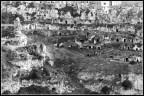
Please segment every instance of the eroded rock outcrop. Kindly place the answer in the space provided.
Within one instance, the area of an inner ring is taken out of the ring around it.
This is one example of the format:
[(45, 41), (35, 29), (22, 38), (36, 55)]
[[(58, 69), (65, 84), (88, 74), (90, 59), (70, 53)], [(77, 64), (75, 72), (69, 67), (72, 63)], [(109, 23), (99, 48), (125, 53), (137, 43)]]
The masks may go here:
[[(3, 62), (3, 76), (5, 75), (9, 75), (2, 78), (2, 87), (1, 85), (2, 92), (9, 91), (13, 94), (17, 93), (20, 88), (26, 86), (30, 86), (33, 84), (38, 84), (42, 85), (42, 83), (43, 79), (38, 77), (44, 77), (47, 75), (44, 75), (50, 73), (48, 69), (44, 69), (44, 62), (48, 61), (45, 64), (49, 65), (49, 68), (52, 64), (53, 62), (52, 60), (50, 65), (49, 60), (50, 62), (49, 56), (51, 56), (51, 54), (47, 52), (46, 47), (43, 43), (39, 44), (38, 43), (32, 44), (27, 45), (27, 36), (21, 32), (21, 27), (20, 20), (17, 18), (15, 22), (15, 29), (13, 33), (14, 33), (14, 37), (7, 37), (3, 39), (2, 40), (2, 46), (4, 53), (5, 51), (5, 57), (2, 59), (5, 59), (5, 62)], [(4, 71), (9, 69), (7, 68), (10, 66), (17, 68), (15, 69), (11, 69), (10, 72), (8, 72)], [(35, 67), (36, 68), (40, 71), (33, 71)], [(44, 80), (47, 82), (47, 79)], [(45, 72), (43, 71), (47, 71), (48, 72)], [(42, 74), (40, 74), (41, 72), (42, 72)], [(45, 73), (43, 75), (43, 72)], [(49, 76), (48, 78), (50, 79)]]

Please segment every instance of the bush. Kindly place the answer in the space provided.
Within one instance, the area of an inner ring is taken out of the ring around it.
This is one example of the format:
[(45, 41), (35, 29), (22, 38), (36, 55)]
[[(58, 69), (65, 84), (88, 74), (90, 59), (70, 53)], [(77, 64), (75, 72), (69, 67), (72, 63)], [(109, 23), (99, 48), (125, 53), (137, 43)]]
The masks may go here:
[(38, 80), (42, 79), (42, 71), (40, 69), (34, 68), (33, 68), (29, 74), (30, 75), (26, 74), (21, 75), (21, 78), (19, 79), (24, 80), (22, 79), (29, 80)]
[(141, 43), (136, 43), (137, 46), (140, 47), (144, 44)]
[(18, 92), (17, 94), (50, 94), (50, 92), (47, 87), (44, 87), (32, 85), (28, 87), (21, 87)]
[(109, 94), (110, 92), (110, 88), (106, 86), (105, 86), (101, 89), (101, 93), (104, 94)]
[(128, 80), (126, 80), (122, 82), (121, 86), (126, 90), (128, 90), (132, 88), (132, 82)]
[(2, 93), (3, 94), (11, 94), (11, 92), (7, 90)]
[(16, 60), (17, 61), (21, 60), (19, 61), (24, 60), (28, 60), (28, 55), (27, 54), (19, 53), (18, 53), (15, 51), (8, 50), (7, 55), (6, 55), (9, 60), (11, 61), (15, 60), (14, 61)]
[(9, 12), (10, 13), (6, 12), (2, 12), (2, 23), (5, 24), (13, 24), (15, 19), (18, 17), (19, 17), (21, 21), (24, 21), (24, 17), (22, 15), (18, 14), (13, 14)]
[(15, 3), (14, 1), (12, 5), (15, 7), (17, 7), (22, 4), (21, 3), (20, 1), (15, 1)]
[(133, 65), (138, 64), (134, 61), (130, 61), (129, 64), (131, 65)]
[(35, 7), (33, 2), (29, 3), (30, 4), (26, 7), (30, 8), (34, 8)]
[(15, 37), (15, 33), (12, 31), (14, 30), (8, 29), (0, 31), (2, 32), (2, 37), (11, 37), (9, 38), (14, 37)]
[(79, 82), (79, 79), (77, 77), (78, 73), (82, 71), (84, 68), (83, 66), (83, 68), (79, 68), (80, 65), (76, 63), (77, 62), (70, 58), (66, 59), (62, 60), (64, 59), (56, 59), (54, 63), (56, 68), (59, 68), (64, 71), (65, 75), (66, 73), (68, 77), (69, 76), (73, 82), (79, 84), (76, 82)]
[(95, 92), (85, 88), (84, 90), (84, 94), (100, 94), (97, 92)]

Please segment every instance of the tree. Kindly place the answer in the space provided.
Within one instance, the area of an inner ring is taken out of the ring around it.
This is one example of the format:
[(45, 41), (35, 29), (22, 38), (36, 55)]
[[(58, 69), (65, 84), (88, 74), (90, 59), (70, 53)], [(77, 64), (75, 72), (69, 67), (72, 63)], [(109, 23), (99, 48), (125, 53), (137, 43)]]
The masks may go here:
[(34, 8), (35, 7), (33, 2), (29, 3), (30, 4), (26, 7), (30, 8)]
[(24, 21), (24, 17), (23, 16), (19, 14), (15, 14), (13, 18), (14, 18), (14, 21), (18, 16), (20, 19), (20, 21)]
[(10, 13), (4, 12), (2, 12), (2, 23), (5, 24), (13, 24), (15, 19), (18, 17), (19, 17), (21, 21), (24, 21), (24, 17), (22, 15), (18, 14), (13, 14), (9, 12)]
[(104, 94), (109, 94), (110, 92), (110, 88), (108, 86), (104, 86), (101, 90), (101, 93)]
[(13, 14), (5, 12), (3, 12), (2, 15), (2, 23), (5, 24), (11, 24), (12, 22), (10, 21), (13, 21), (13, 17), (12, 16)]
[(132, 82), (128, 80), (126, 80), (122, 82), (121, 86), (126, 90), (128, 90), (132, 88)]
[(46, 87), (36, 86), (37, 85), (32, 85), (28, 87), (21, 87), (18, 92), (17, 94), (50, 94), (50, 90)]
[(55, 5), (50, 4), (42, 3), (44, 4), (42, 4), (44, 9), (50, 10), (55, 7), (53, 6)]
[(135, 13), (134, 15), (135, 12), (133, 7), (132, 9), (128, 10), (127, 14), (126, 15), (126, 19), (128, 22), (132, 20), (131, 19), (135, 17)]
[(31, 15), (31, 19), (34, 20), (37, 18), (34, 16), (38, 13), (34, 12), (31, 14), (29, 15)]
[(15, 3), (14, 1), (12, 5), (15, 7), (17, 7), (22, 4), (21, 3), (20, 1), (15, 1)]
[(139, 10), (141, 11), (138, 11), (137, 18), (143, 18), (143, 10)]
[(3, 94), (10, 94), (12, 93), (8, 90), (7, 90), (2, 93)]
[(130, 61), (129, 64), (131, 65), (135, 65), (137, 63), (134, 61)]
[(87, 16), (89, 14), (90, 10), (87, 8), (85, 12)]
[(60, 11), (61, 12), (65, 13), (62, 15), (64, 15), (68, 12), (70, 12), (72, 17), (77, 17), (81, 15), (77, 13), (77, 9), (76, 9), (71, 6), (66, 6), (63, 8), (58, 9), (60, 15)]

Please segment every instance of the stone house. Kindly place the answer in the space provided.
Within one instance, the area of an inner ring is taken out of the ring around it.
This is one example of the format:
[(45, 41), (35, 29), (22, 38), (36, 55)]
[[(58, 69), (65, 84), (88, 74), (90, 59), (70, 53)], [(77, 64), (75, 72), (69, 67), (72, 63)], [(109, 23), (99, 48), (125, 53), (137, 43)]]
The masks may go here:
[(22, 26), (22, 30), (30, 30), (30, 24), (26, 24)]
[(136, 45), (133, 47), (133, 50), (138, 51), (143, 50), (143, 46), (139, 47)]
[(70, 27), (72, 26), (68, 26), (67, 29), (67, 30), (71, 30), (74, 31), (74, 26)]
[(138, 36), (143, 37), (143, 30), (138, 30), (136, 34)]
[(30, 27), (31, 30), (35, 30), (36, 29), (36, 25), (35, 24), (31, 24)]
[(133, 56), (131, 59), (136, 62), (142, 62), (143, 60), (143, 58), (139, 56)]
[(130, 43), (134, 43), (134, 38), (132, 37), (126, 37), (126, 39), (123, 39), (124, 41)]
[(103, 43), (108, 44), (106, 43), (111, 43), (111, 37), (107, 35), (105, 36), (104, 37)]
[(117, 31), (117, 27), (115, 26), (114, 25), (111, 29), (112, 32), (116, 32)]
[(84, 23), (85, 24), (91, 24), (89, 20), (85, 20)]
[(59, 22), (57, 23), (61, 24), (65, 24), (66, 23), (64, 19), (59, 19)]
[(50, 35), (53, 36), (57, 36), (58, 34), (58, 32), (56, 31), (50, 31)]
[(88, 19), (91, 20), (95, 20), (95, 16), (94, 12), (89, 12), (88, 15)]
[(125, 50), (126, 48), (126, 47), (123, 43), (120, 47), (121, 50)]
[(115, 60), (124, 61), (124, 57), (122, 56), (114, 56), (113, 60), (114, 59)]
[(143, 43), (143, 39), (140, 37), (136, 36), (133, 41), (135, 43)]
[(17, 8), (13, 7), (8, 8), (10, 9), (6, 9), (11, 12), (13, 13), (11, 14), (16, 14), (17, 12)]
[(85, 31), (83, 30), (87, 29), (87, 26), (83, 26), (79, 28), (81, 29), (79, 30)]
[(66, 42), (64, 43), (64, 47), (71, 48), (77, 48), (78, 46), (75, 42), (71, 41)]
[(94, 43), (94, 44), (102, 42), (103, 40), (101, 36), (95, 36), (93, 41)]
[(45, 25), (44, 29), (49, 30), (49, 24), (45, 24)]
[(90, 31), (93, 31), (95, 29), (92, 27), (88, 27), (89, 32)]
[(107, 28), (104, 26), (100, 27), (100, 30), (98, 31), (108, 32), (108, 28)]
[(127, 26), (127, 31), (133, 32), (134, 34), (135, 30), (134, 26)]
[(121, 36), (117, 36), (114, 41), (115, 42), (122, 42), (122, 37)]
[(86, 18), (86, 14), (87, 13), (83, 12), (82, 11), (80, 19), (85, 20)]
[(74, 23), (73, 19), (65, 19), (65, 22), (68, 24), (74, 24)]
[(127, 38), (123, 37), (122, 36), (122, 40), (121, 38), (122, 42), (127, 42)]
[(61, 36), (67, 35), (69, 34), (64, 31), (58, 31), (57, 30), (56, 35)]
[(81, 19), (77, 20), (75, 25), (82, 24), (83, 24), (83, 20), (79, 20)]
[(23, 14), (24, 20), (25, 21), (31, 21), (31, 16), (27, 14)]
[(59, 30), (59, 27), (54, 25), (49, 24), (48, 27), (49, 30)]
[(51, 12), (49, 13), (53, 19), (54, 18), (57, 19), (59, 17), (58, 12), (58, 10), (53, 9), (49, 11)]
[(127, 43), (128, 44), (123, 44), (125, 45), (125, 49), (128, 50), (132, 50), (134, 46), (133, 44)]
[(72, 17), (70, 12), (67, 12), (64, 16), (64, 18), (70, 18), (71, 20)]

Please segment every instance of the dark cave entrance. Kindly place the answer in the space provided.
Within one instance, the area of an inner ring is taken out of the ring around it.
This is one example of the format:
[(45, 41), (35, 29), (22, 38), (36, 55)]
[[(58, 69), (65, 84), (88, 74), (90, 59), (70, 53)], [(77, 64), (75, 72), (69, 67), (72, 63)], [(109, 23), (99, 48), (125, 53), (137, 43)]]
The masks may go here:
[(99, 50), (102, 48), (98, 47), (96, 48)]
[(127, 58), (125, 58), (125, 61), (128, 62), (130, 60)]
[(117, 37), (116, 42), (119, 42), (119, 39)]

